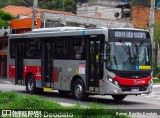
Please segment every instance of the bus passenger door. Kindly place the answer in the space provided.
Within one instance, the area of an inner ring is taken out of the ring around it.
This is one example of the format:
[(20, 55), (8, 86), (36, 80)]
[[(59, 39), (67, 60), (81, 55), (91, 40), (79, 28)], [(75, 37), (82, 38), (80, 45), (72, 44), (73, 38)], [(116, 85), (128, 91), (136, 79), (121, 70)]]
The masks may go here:
[(99, 80), (103, 78), (103, 61), (102, 63), (103, 54), (104, 50), (103, 52), (103, 47), (102, 42), (103, 42), (102, 38), (101, 38), (97, 36), (93, 37), (91, 37), (90, 36), (88, 45), (89, 55), (87, 59), (87, 63), (89, 64), (87, 64), (89, 68), (88, 69), (88, 83), (89, 91), (98, 92), (99, 90), (98, 91), (99, 84)]
[(54, 66), (52, 65), (54, 65), (53, 61), (54, 57), (53, 53), (54, 55), (54, 42), (52, 41), (44, 41), (46, 42), (42, 43), (42, 86), (45, 87), (52, 87), (53, 89), (54, 85)]
[(23, 79), (23, 52), (24, 44), (22, 42), (18, 42), (17, 40), (16, 46), (16, 50), (15, 63), (15, 84), (22, 84), (20, 85), (24, 84)]

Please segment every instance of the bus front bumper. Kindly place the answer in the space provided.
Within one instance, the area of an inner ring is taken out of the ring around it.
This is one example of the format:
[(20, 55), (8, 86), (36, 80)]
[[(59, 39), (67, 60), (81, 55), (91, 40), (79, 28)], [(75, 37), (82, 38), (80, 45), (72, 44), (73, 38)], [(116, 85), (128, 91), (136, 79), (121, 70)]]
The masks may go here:
[(143, 86), (129, 87), (117, 86), (112, 83), (108, 82), (105, 82), (104, 86), (100, 86), (100, 94), (107, 95), (137, 95), (144, 94), (148, 94), (152, 92), (152, 88), (153, 82), (152, 80), (151, 83), (149, 85)]

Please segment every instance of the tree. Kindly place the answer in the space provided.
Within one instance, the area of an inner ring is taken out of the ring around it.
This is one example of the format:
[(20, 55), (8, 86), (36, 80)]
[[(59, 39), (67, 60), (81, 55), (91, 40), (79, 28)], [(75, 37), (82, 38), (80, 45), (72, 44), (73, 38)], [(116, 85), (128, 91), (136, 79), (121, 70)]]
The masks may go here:
[[(38, 0), (38, 7), (40, 8), (54, 10), (59, 10), (64, 11), (62, 10), (66, 11), (76, 13), (76, 4), (78, 3), (74, 2), (77, 0)], [(0, 8), (2, 8), (8, 5), (14, 5), (21, 6), (32, 7), (33, 5), (33, 0), (6, 0), (8, 1), (4, 0), (0, 0)], [(78, 0), (76, 1), (80, 1), (82, 2), (86, 0)]]
[[(150, 7), (151, 3), (151, 0), (128, 0), (128, 2), (132, 3), (134, 5), (142, 6), (146, 7)], [(160, 2), (160, 0), (155, 0), (157, 6), (157, 2)]]
[(0, 8), (2, 8), (10, 4), (8, 3), (10, 2), (6, 2), (6, 0), (0, 0)]
[(157, 67), (157, 70), (155, 72), (156, 75), (154, 75), (158, 78), (160, 78), (160, 67), (159, 69), (160, 65), (160, 59), (159, 61), (160, 57), (160, 21), (158, 22), (156, 22), (154, 26), (154, 41), (156, 45), (156, 47), (157, 51), (156, 49), (157, 52), (155, 56), (156, 56), (155, 65), (156, 63), (155, 67)]
[(156, 22), (155, 24), (154, 31), (154, 39), (157, 44), (160, 44), (160, 22)]
[(64, 3), (64, 11), (76, 13), (76, 8), (77, 10), (76, 3), (72, 0), (65, 0)]
[(76, 13), (76, 3), (72, 0), (52, 0), (50, 5), (50, 9), (58, 10), (70, 12)]
[(9, 22), (10, 20), (15, 19), (15, 17), (8, 13), (1, 10), (0, 11), (0, 28), (4, 27), (8, 27), (10, 25)]

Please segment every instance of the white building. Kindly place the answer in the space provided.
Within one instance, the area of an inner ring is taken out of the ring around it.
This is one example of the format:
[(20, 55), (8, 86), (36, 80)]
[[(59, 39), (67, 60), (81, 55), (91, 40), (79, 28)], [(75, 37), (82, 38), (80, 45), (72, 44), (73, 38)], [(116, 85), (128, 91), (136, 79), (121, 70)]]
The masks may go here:
[(130, 6), (129, 4), (125, 2), (121, 2), (121, 0), (88, 0), (88, 3), (86, 3), (80, 4), (80, 2), (77, 6), (77, 15), (84, 16), (94, 17), (107, 19), (114, 20), (125, 18), (126, 19), (127, 17), (129, 21), (130, 15)]

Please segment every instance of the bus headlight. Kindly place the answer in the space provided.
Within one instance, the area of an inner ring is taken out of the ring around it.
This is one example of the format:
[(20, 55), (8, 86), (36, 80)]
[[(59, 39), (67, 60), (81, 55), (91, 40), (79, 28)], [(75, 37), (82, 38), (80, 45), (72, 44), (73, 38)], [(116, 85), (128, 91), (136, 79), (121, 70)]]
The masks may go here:
[(108, 80), (112, 83), (113, 83), (113, 79), (112, 78), (108, 78)]
[(119, 87), (119, 85), (118, 81), (117, 81), (110, 77), (108, 77), (108, 81), (110, 82), (118, 87)]

